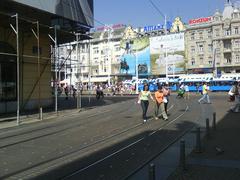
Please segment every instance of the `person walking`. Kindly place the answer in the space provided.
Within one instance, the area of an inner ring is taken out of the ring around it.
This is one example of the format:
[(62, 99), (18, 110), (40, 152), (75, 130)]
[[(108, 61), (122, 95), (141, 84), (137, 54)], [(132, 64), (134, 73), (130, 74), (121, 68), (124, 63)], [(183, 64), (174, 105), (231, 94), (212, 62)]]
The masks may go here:
[(164, 120), (168, 120), (168, 118), (167, 113), (166, 113), (164, 104), (163, 99), (164, 97), (163, 90), (162, 86), (158, 86), (158, 91), (155, 92), (155, 97), (156, 101), (155, 106), (155, 119), (158, 120), (159, 116), (159, 107), (160, 107), (162, 114), (162, 116)]
[(149, 96), (154, 102), (154, 100), (149, 89), (148, 85), (144, 85), (144, 86), (143, 90), (139, 93), (138, 100), (138, 102), (140, 102), (142, 109), (142, 114), (143, 122), (145, 123), (147, 120), (147, 116), (146, 116), (149, 104)]
[(167, 107), (169, 102), (170, 90), (167, 82), (166, 84), (163, 88), (163, 93), (164, 97), (163, 98), (164, 106), (166, 114), (167, 114), (167, 109), (168, 111)]
[(210, 89), (209, 88), (208, 84), (205, 82), (204, 83), (202, 89), (202, 95), (203, 93), (202, 99), (201, 97), (198, 101), (200, 105), (203, 100), (206, 102), (206, 100), (209, 105), (211, 103), (209, 97), (208, 93)]
[(186, 94), (185, 98), (188, 99), (189, 99), (189, 87), (186, 83), (184, 86), (184, 91), (185, 89)]
[(228, 94), (230, 95), (230, 98), (231, 102), (234, 102), (233, 106), (229, 109), (233, 112), (239, 112), (240, 110), (240, 106), (239, 102), (240, 103), (238, 86), (238, 82), (236, 81), (235, 81), (232, 86)]

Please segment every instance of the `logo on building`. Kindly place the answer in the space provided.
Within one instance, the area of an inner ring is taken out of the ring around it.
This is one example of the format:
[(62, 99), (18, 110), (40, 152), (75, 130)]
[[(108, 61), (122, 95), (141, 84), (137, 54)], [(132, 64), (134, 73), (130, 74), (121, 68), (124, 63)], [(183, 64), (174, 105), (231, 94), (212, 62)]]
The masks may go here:
[[(160, 24), (156, 25), (154, 25), (144, 26), (143, 30), (144, 32), (148, 32), (157, 31), (164, 30), (165, 26)], [(166, 25), (166, 29), (169, 30), (170, 30), (172, 26), (172, 22), (168, 21), (167, 21)]]
[(208, 17), (193, 19), (189, 20), (189, 25), (193, 25), (198, 24), (207, 23), (212, 21), (212, 17), (210, 17), (212, 16)]

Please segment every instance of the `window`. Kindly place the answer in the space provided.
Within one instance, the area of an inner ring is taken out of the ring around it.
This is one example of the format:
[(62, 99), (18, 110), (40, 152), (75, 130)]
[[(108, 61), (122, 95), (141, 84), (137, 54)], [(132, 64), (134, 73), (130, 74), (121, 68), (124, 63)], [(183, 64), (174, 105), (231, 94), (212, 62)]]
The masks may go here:
[(121, 49), (119, 45), (115, 45), (115, 51), (120, 51)]
[(104, 68), (104, 72), (107, 72), (106, 68)]
[(239, 32), (238, 27), (235, 27), (234, 30), (234, 34), (238, 34)]
[(227, 64), (231, 64), (231, 58), (227, 58), (226, 61)]
[(193, 57), (191, 61), (192, 66), (196, 65), (195, 64), (195, 59)]
[(191, 46), (191, 53), (195, 53), (195, 47), (193, 46)]
[(208, 51), (211, 52), (212, 52), (213, 48), (212, 44), (208, 44)]
[(94, 54), (98, 54), (99, 53), (99, 49), (97, 48), (93, 48), (93, 52)]
[(236, 47), (240, 47), (240, 40), (235, 40), (235, 45)]
[(231, 30), (229, 29), (227, 30), (225, 30), (225, 36), (227, 36), (231, 35)]
[(199, 39), (202, 40), (203, 38), (203, 32), (199, 32)]
[(201, 64), (203, 64), (203, 57), (200, 57), (199, 59)]
[(210, 65), (212, 65), (212, 60), (209, 60), (208, 63)]
[(94, 63), (98, 63), (98, 57), (95, 57), (94, 59)]
[(238, 53), (235, 58), (235, 62), (238, 63), (240, 63), (240, 55)]
[(203, 45), (201, 45), (203, 44), (199, 45), (199, 52), (203, 52)]
[(220, 36), (220, 30), (219, 29), (215, 29), (215, 35), (216, 37)]
[(194, 40), (195, 38), (195, 33), (191, 33), (191, 40)]
[(212, 31), (210, 30), (208, 30), (208, 38), (212, 38)]

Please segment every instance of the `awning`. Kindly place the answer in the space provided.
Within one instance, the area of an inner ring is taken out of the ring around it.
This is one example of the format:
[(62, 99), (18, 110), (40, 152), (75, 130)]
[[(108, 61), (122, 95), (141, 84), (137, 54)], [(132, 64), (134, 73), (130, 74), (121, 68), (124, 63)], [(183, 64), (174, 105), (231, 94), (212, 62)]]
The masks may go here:
[[(108, 77), (93, 77), (91, 78), (90, 79), (90, 82), (106, 82), (108, 81)], [(89, 80), (87, 79), (86, 79), (81, 82), (85, 83), (89, 82)]]

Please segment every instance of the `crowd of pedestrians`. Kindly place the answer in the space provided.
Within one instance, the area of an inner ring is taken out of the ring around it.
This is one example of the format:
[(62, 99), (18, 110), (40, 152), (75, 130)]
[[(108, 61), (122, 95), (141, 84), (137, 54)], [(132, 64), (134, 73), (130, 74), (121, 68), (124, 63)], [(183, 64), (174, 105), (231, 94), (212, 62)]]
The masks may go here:
[[(143, 122), (145, 123), (147, 120), (147, 113), (150, 100), (154, 101), (154, 117), (156, 120), (163, 117), (163, 120), (168, 120), (168, 107), (170, 93), (170, 89), (167, 82), (163, 84), (158, 84), (158, 88), (153, 97), (149, 90), (149, 86), (145, 83), (143, 90), (139, 92), (138, 103), (141, 105)], [(135, 94), (135, 85), (129, 85), (121, 83), (114, 84), (109, 86), (108, 84), (95, 83), (96, 84), (82, 84), (79, 86), (81, 94), (84, 90), (87, 91), (95, 91), (97, 99), (104, 98), (104, 94), (114, 96), (117, 94), (121, 95), (126, 94)], [(240, 112), (240, 102), (239, 89), (240, 85), (236, 80), (228, 93), (229, 95), (229, 101), (234, 103), (230, 109), (233, 112)], [(197, 94), (201, 91), (202, 97), (198, 101), (199, 104), (205, 103), (206, 104), (211, 104), (209, 93), (211, 91), (208, 83), (204, 82), (201, 89), (197, 87)], [(72, 95), (75, 99), (77, 90), (74, 86), (70, 86), (66, 84), (65, 86), (58, 88), (58, 93), (65, 93), (65, 98), (66, 100)], [(177, 97), (182, 98), (189, 100), (190, 96), (188, 84), (181, 83), (179, 87), (177, 93)], [(160, 113), (161, 110), (161, 115)]]

